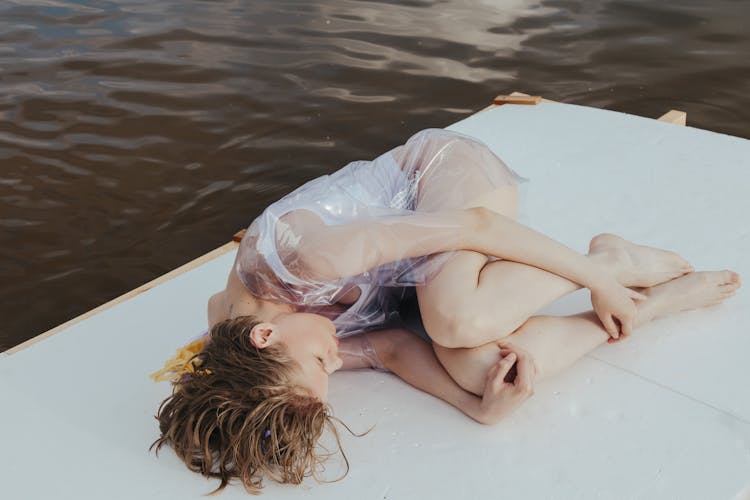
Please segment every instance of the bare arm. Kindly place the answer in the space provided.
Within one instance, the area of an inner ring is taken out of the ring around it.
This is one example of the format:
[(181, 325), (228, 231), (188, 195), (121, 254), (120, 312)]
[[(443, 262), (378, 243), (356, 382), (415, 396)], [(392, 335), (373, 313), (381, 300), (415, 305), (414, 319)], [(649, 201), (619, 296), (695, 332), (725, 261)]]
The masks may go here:
[(306, 270), (319, 279), (336, 279), (359, 274), (382, 264), (402, 259), (461, 249), (469, 250), (541, 268), (589, 288), (599, 287), (606, 274), (589, 259), (566, 246), (506, 216), (482, 207), (432, 212), (417, 212), (413, 215), (400, 216), (333, 226), (324, 226), (303, 234), (297, 254)]
[[(461, 388), (451, 377), (437, 359), (431, 346), (416, 335), (407, 330), (395, 328), (364, 333), (368, 338), (386, 368), (412, 386), (445, 401), (480, 423), (487, 424), (495, 423), (495, 419), (482, 409), (482, 398), (468, 392)], [(364, 364), (359, 364), (354, 368), (362, 368)]]

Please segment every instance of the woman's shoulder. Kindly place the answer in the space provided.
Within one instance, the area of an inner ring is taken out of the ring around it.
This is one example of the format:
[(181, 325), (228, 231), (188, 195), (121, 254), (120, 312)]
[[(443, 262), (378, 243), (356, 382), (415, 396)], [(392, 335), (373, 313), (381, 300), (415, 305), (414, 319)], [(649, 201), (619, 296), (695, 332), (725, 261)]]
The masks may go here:
[(304, 259), (299, 258), (300, 243), (306, 233), (313, 231), (324, 222), (313, 213), (305, 210), (288, 212), (274, 224), (253, 223), (245, 234), (240, 244), (234, 265), (234, 276), (256, 299), (269, 300), (297, 306), (329, 305), (336, 301), (332, 298), (341, 291), (342, 280), (324, 281), (313, 279), (306, 270)]

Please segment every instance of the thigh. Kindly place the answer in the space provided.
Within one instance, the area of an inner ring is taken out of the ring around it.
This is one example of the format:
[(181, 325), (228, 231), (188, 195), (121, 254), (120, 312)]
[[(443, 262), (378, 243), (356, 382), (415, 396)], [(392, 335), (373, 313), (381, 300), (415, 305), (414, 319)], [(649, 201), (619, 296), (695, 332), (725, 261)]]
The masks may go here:
[[(440, 164), (431, 165), (432, 171), (422, 177), (417, 198), (416, 211), (431, 211), (448, 208), (465, 208), (482, 206), (514, 219), (518, 219), (519, 201), (518, 189), (507, 166), (488, 150), (474, 143), (458, 142), (444, 151)], [(476, 289), (479, 274), (491, 257), (471, 250), (456, 251), (429, 283), (417, 287), (417, 296), (425, 329), (437, 343), (448, 334), (446, 330), (459, 313)]]
[(465, 390), (481, 397), (484, 391), (484, 387), (488, 370), (499, 361), (499, 347), (493, 342), (472, 348), (447, 348), (433, 342), (432, 346), (436, 356), (439, 361), (454, 381)]

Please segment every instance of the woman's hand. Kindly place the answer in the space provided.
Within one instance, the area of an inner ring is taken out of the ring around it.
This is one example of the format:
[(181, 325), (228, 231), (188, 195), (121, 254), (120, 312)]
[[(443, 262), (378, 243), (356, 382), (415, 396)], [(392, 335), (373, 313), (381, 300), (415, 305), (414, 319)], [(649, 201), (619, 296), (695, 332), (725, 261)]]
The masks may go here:
[[(646, 300), (648, 297), (622, 285), (613, 279), (606, 279), (601, 285), (591, 288), (591, 299), (594, 310), (611, 338), (616, 339), (631, 335), (637, 310), (634, 299)], [(621, 324), (621, 333), (613, 320), (614, 316)]]
[[(499, 342), (500, 352), (502, 359), (490, 368), (487, 373), (485, 386), (480, 406), (483, 423), (495, 424), (513, 410), (534, 393), (533, 382), (537, 372), (537, 368), (529, 353), (519, 348)], [(515, 375), (511, 370), (515, 365)]]

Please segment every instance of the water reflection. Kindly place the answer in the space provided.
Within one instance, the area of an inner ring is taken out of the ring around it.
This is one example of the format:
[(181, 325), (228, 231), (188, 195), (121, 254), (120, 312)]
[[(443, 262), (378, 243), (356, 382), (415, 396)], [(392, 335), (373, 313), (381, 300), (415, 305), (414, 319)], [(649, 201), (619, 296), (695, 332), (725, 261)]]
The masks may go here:
[(725, 1), (667, 4), (642, 1), (459, 1), (428, 2), (219, 0), (105, 1), (91, 5), (69, 1), (7, 0), (0, 5), (0, 183), (0, 305), (6, 321), (0, 337), (0, 348), (7, 348), (149, 280), (222, 243), (272, 201), (311, 178), (334, 170), (353, 160), (375, 157), (422, 128), (448, 125), (485, 106), (498, 93), (519, 89), (556, 99), (656, 117), (672, 107), (688, 111), (689, 124), (745, 137), (748, 120), (748, 3)]

